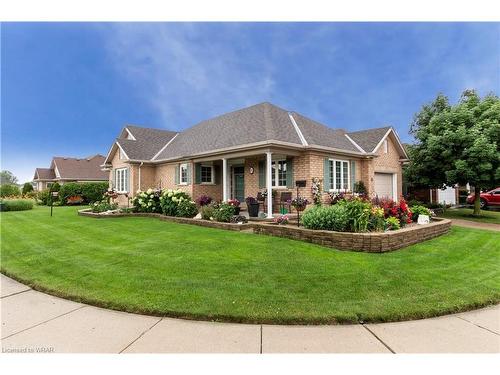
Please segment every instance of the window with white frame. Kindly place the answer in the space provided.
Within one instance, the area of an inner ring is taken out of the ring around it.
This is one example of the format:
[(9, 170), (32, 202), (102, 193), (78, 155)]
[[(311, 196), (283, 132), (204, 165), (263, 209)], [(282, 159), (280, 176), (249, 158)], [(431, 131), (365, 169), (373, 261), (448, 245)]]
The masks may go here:
[(122, 193), (123, 193), (127, 192), (128, 182), (128, 172), (127, 168), (121, 168), (115, 170), (115, 180), (116, 178), (115, 184), (117, 192)]
[(201, 179), (201, 183), (204, 184), (212, 184), (214, 183), (213, 178), (214, 177), (213, 166), (211, 165), (201, 165), (200, 167)]
[(388, 142), (386, 138), (383, 142), (383, 151), (384, 153), (388, 153)]
[(329, 162), (330, 174), (329, 172), (330, 178), (330, 190), (339, 191), (345, 191), (349, 190), (350, 175), (349, 170), (349, 161), (341, 160), (337, 160), (331, 159)]
[(179, 172), (180, 176), (179, 177), (180, 184), (187, 184), (188, 182), (188, 165), (185, 163), (180, 165)]
[(286, 160), (282, 159), (284, 160), (276, 160), (272, 161), (272, 186), (275, 187), (286, 187), (287, 185), (287, 165)]

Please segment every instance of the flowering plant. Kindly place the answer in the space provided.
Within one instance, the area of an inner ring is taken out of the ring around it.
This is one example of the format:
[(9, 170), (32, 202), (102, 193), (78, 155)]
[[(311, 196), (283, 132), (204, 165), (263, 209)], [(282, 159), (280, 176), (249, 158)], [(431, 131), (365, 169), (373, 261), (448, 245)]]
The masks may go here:
[(104, 193), (104, 197), (108, 199), (108, 203), (110, 199), (116, 199), (118, 196), (118, 194), (114, 188), (108, 188), (108, 190)]
[(288, 203), (294, 207), (297, 211), (301, 211), (304, 210), (309, 203), (309, 201), (305, 198), (298, 196), (300, 197), (297, 197), (288, 201)]
[(92, 212), (97, 213), (105, 212), (108, 211), (115, 210), (119, 207), (117, 203), (110, 203), (106, 200), (100, 200), (102, 201), (94, 202), (91, 207)]
[(403, 227), (407, 224), (412, 222), (412, 213), (406, 202), (404, 198), (401, 197), (400, 201), (397, 203), (390, 199), (385, 198), (376, 200), (380, 206), (380, 207), (384, 209), (384, 214), (385, 218), (393, 217), (397, 218), (400, 222), (401, 227)]
[(174, 190), (172, 189), (168, 189), (161, 192), (160, 202), (161, 208), (164, 214), (168, 216), (177, 216), (178, 207), (181, 202), (185, 201), (191, 201), (190, 196), (186, 193), (179, 189)]
[(315, 177), (312, 179), (311, 192), (313, 197), (313, 201), (315, 205), (321, 205), (321, 181), (319, 178)]
[(328, 194), (330, 198), (330, 204), (335, 205), (333, 204), (337, 204), (340, 201), (347, 199), (351, 197), (351, 195), (350, 193), (346, 191), (347, 192), (328, 192)]
[(273, 219), (274, 223), (281, 225), (283, 225), (288, 224), (289, 220), (288, 216), (286, 215), (282, 215), (278, 216)]
[(201, 195), (196, 201), (196, 203), (200, 206), (205, 206), (211, 203), (212, 202), (212, 198), (209, 196), (205, 195)]
[(136, 195), (132, 198), (131, 202), (137, 212), (161, 212), (160, 202), (161, 190), (157, 189), (149, 189), (145, 191), (138, 190)]
[(240, 205), (240, 201), (236, 199), (230, 199), (226, 202), (230, 205), (234, 207), (239, 207)]

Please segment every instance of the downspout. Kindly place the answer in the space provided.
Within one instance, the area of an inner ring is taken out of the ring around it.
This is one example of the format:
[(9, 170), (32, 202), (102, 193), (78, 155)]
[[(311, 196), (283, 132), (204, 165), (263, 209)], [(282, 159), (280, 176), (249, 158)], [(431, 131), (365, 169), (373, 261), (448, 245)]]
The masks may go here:
[(139, 190), (141, 190), (142, 192), (141, 185), (141, 168), (144, 163), (145, 162), (141, 162), (139, 166), (138, 175), (138, 180)]

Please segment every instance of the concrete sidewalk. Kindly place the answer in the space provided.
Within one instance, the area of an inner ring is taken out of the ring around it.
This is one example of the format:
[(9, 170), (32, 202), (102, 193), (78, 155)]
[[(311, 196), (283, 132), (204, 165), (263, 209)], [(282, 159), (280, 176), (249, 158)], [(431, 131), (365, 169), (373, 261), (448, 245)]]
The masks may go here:
[(430, 319), (397, 323), (318, 326), (288, 326), (216, 323), (144, 316), (102, 309), (54, 297), (33, 290), (1, 274), (1, 344), (3, 353), (28, 352), (157, 353), (187, 352), (192, 353), (489, 353), (500, 352), (500, 305), (469, 312)]
[(450, 219), (453, 225), (464, 227), (479, 229), (483, 229), (496, 231), (500, 231), (500, 225), (498, 224), (477, 222), (469, 220), (456, 219), (452, 218), (454, 219)]

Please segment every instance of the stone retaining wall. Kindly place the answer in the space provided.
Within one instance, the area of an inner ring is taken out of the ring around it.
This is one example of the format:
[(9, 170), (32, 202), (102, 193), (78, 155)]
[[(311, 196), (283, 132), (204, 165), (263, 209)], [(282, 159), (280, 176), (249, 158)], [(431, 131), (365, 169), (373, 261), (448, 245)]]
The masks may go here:
[(154, 217), (159, 219), (163, 221), (167, 221), (179, 223), (184, 224), (189, 224), (208, 227), (228, 230), (239, 231), (253, 228), (254, 224), (252, 223), (239, 224), (218, 222), (205, 220), (178, 217), (166, 216), (162, 214), (156, 213), (122, 213), (105, 215), (91, 212), (87, 210), (79, 210), (77, 215), (99, 218), (129, 217)]
[(283, 226), (270, 223), (255, 222), (243, 224), (224, 223), (212, 221), (167, 216), (156, 213), (124, 213), (105, 215), (93, 213), (88, 210), (79, 210), (78, 215), (100, 218), (108, 218), (129, 216), (136, 217), (155, 217), (161, 220), (236, 231), (252, 229), (254, 233), (281, 237), (308, 242), (340, 250), (374, 252), (385, 252), (399, 249), (439, 236), (448, 232), (451, 226), (451, 221), (447, 219), (435, 218), (430, 224), (413, 226), (394, 231), (360, 233), (340, 232), (306, 229), (302, 227), (296, 227), (289, 225)]
[(259, 224), (254, 226), (254, 233), (264, 234), (309, 242), (341, 250), (373, 252), (385, 252), (395, 250), (439, 236), (448, 232), (451, 225), (451, 221), (447, 219), (433, 219), (432, 223), (424, 225), (417, 225), (395, 231), (359, 233), (339, 232), (306, 229), (301, 227), (283, 226), (272, 224)]

